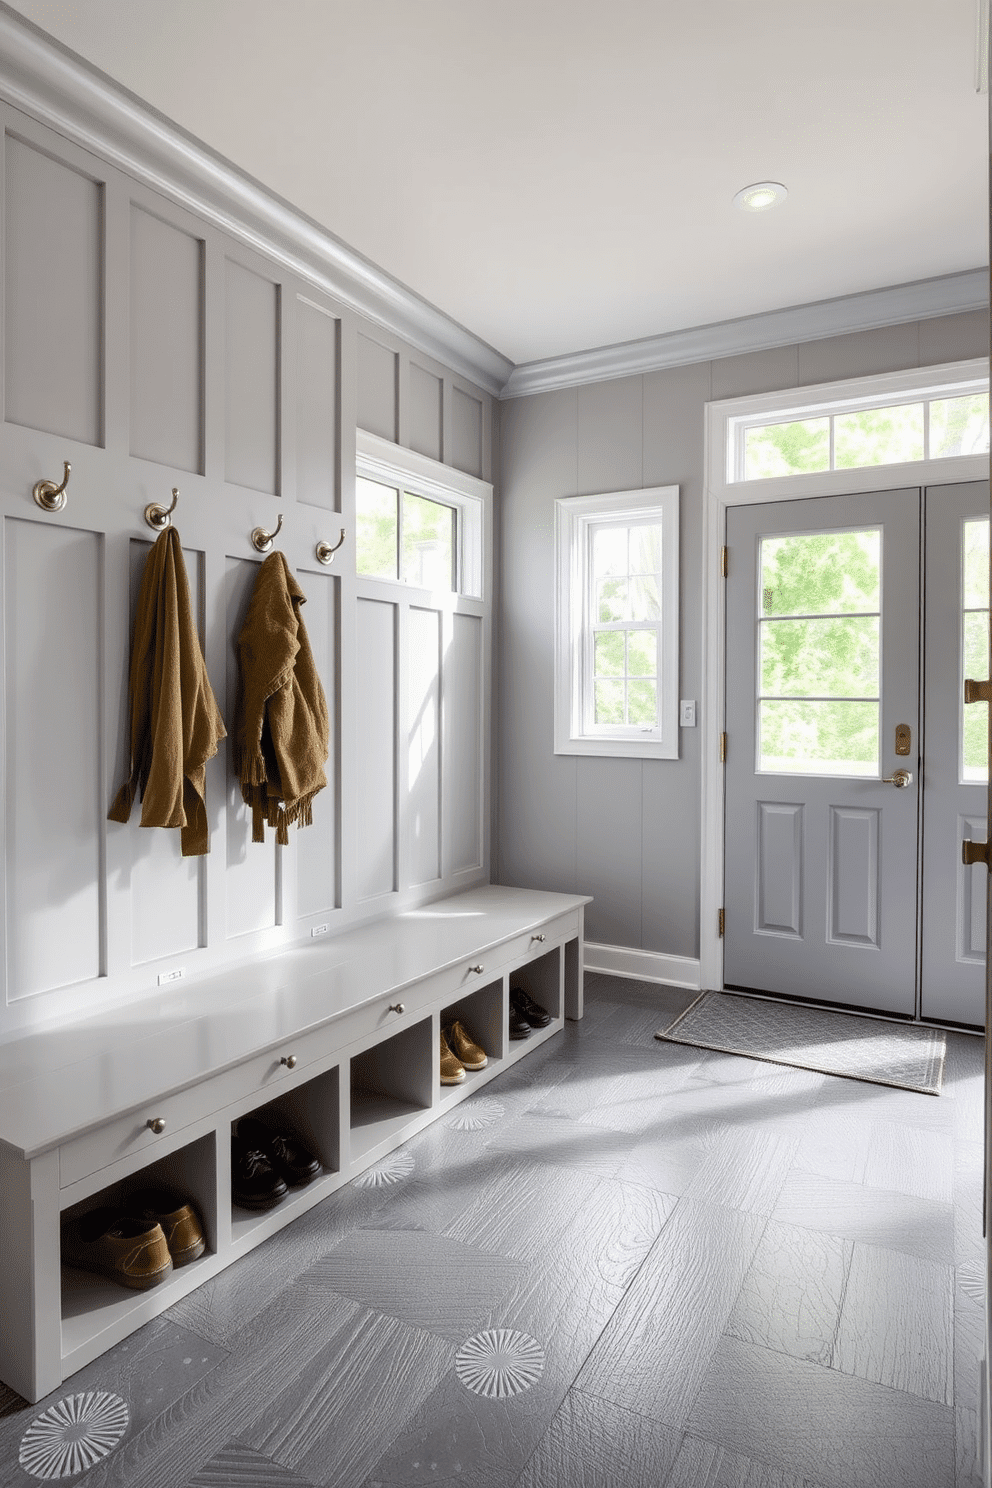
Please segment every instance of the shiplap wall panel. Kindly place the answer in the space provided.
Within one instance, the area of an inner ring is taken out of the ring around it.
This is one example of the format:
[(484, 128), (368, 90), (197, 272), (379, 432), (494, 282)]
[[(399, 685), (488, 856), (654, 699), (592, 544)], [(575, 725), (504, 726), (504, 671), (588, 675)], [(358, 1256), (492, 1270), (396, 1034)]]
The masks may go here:
[(393, 442), (398, 438), (398, 377), (399, 359), (396, 353), (369, 337), (359, 333), (357, 374), (358, 384), (358, 426)]
[(338, 868), (340, 852), (336, 783), (338, 746), (338, 720), (339, 636), (338, 599), (339, 579), (332, 572), (308, 572), (298, 575), (307, 598), (303, 615), (316, 667), (324, 688), (329, 714), (329, 757), (325, 770), (329, 785), (314, 799), (312, 825), (301, 830), (294, 828), (297, 856), (297, 914), (306, 918), (336, 909), (340, 903)]
[(102, 443), (104, 195), (102, 185), (8, 134), (5, 146), (5, 416), (8, 421), (94, 445)]
[(243, 625), (259, 566), (256, 561), (228, 557), (225, 576), (227, 632), (232, 641), (227, 649), (227, 669), (225, 699), (221, 704), (229, 738), (220, 746), (226, 755), (226, 928), (229, 939), (270, 928), (277, 922), (277, 875), (275, 830), (266, 826), (264, 844), (252, 842), (252, 814), (242, 798), (232, 759), (232, 741), (238, 680), (237, 638)]
[[(204, 875), (204, 859), (181, 857), (181, 831), (140, 827), (141, 805), (136, 801), (129, 824), (131, 860), (131, 959), (135, 966), (195, 949), (201, 944), (201, 905)], [(133, 538), (129, 544), (131, 633), (133, 637), (138, 596), (151, 542)], [(204, 599), (204, 555), (184, 548), (184, 557), (195, 614), (202, 639)], [(116, 832), (122, 829), (115, 825), (109, 829)]]
[(440, 878), (440, 704), (442, 617), (438, 610), (410, 607), (407, 635), (407, 717), (405, 735), (407, 755), (407, 814), (410, 882), (416, 886)]
[(482, 709), (484, 668), (482, 619), (473, 615), (455, 614), (452, 618), (452, 635), (444, 663), (445, 761), (444, 814), (448, 869), (452, 872), (461, 872), (480, 866), (482, 857), (483, 739)]
[(298, 360), (297, 412), (297, 494), (299, 501), (336, 511), (339, 500), (337, 486), (339, 320), (301, 296), (296, 301)]
[(225, 261), (225, 451), (225, 476), (229, 482), (271, 494), (279, 494), (279, 290), (276, 284), (229, 258)]
[(450, 463), (464, 472), (479, 477), (483, 475), (483, 412), (481, 402), (456, 386), (453, 390), (452, 398)]
[(7, 928), (8, 1003), (94, 978), (101, 972), (102, 924), (102, 833), (105, 810), (102, 780), (102, 540), (99, 534), (27, 520), (8, 519), (4, 525), (6, 910)]
[(442, 380), (415, 363), (410, 363), (408, 397), (409, 407), (409, 447), (439, 462), (442, 456)]
[(203, 243), (132, 203), (130, 215), (130, 366), (130, 451), (133, 455), (191, 472), (202, 473), (203, 431)]
[(359, 597), (357, 604), (356, 647), (356, 715), (355, 724), (357, 763), (355, 789), (358, 829), (355, 847), (356, 892), (361, 901), (391, 893), (395, 889), (396, 835), (396, 762), (395, 739), (396, 699), (396, 604)]

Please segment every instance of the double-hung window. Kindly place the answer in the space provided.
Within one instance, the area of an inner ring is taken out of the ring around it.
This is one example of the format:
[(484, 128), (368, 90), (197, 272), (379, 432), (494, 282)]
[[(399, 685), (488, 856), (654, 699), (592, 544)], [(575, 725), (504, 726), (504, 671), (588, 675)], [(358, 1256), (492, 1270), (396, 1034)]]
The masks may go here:
[(556, 505), (557, 594), (555, 720), (555, 752), (562, 753), (668, 758), (678, 757), (678, 614), (679, 539), (678, 486), (557, 500)]

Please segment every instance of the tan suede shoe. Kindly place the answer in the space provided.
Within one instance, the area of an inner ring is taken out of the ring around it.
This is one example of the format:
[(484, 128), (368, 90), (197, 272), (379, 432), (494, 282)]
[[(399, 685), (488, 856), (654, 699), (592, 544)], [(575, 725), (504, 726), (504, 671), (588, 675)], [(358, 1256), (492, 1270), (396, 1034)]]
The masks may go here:
[(67, 1224), (62, 1231), (62, 1260), (68, 1265), (102, 1274), (119, 1284), (132, 1289), (143, 1290), (156, 1286), (172, 1274), (173, 1266), (164, 1232), (158, 1223), (126, 1216), (117, 1210), (105, 1208), (92, 1211)]
[(463, 1082), (466, 1077), (465, 1068), (450, 1048), (446, 1040), (445, 1033), (442, 1029), (440, 1036), (440, 1084), (449, 1085)]
[(205, 1252), (206, 1244), (200, 1220), (193, 1206), (168, 1190), (146, 1189), (129, 1196), (125, 1205), (126, 1213), (133, 1217), (158, 1223), (162, 1228), (174, 1267), (179, 1267), (199, 1258)]
[(467, 1070), (479, 1070), (488, 1064), (488, 1056), (482, 1048), (474, 1042), (461, 1022), (456, 1020), (445, 1030), (448, 1042), (455, 1055)]

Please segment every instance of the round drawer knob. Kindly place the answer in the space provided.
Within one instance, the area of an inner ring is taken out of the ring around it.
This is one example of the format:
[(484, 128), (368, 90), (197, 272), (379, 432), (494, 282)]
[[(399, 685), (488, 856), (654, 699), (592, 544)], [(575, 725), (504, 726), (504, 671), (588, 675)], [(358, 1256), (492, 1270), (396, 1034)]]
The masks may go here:
[(482, 974), (484, 971), (484, 966), (482, 963), (478, 963), (469, 967), (470, 971), (476, 974)]
[(285, 1056), (281, 1056), (280, 1063), (291, 1070), (295, 1068), (297, 1064), (297, 1056), (292, 1054)]
[(405, 1006), (402, 1002), (398, 1002), (395, 1004), (390, 1004), (388, 1010), (401, 1014), (405, 1011)]
[(164, 1118), (151, 1118), (146, 1121), (146, 1125), (154, 1134), (159, 1135), (163, 1134), (166, 1129), (166, 1122)]
[(546, 937), (544, 933), (540, 933), (538, 934), (534, 934), (531, 938), (532, 942), (545, 943)]

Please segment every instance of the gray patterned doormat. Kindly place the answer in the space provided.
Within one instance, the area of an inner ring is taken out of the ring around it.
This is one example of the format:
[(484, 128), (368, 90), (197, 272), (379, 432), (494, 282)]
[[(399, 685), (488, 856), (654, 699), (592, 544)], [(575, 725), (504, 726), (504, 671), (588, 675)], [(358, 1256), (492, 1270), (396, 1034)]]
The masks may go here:
[(946, 1036), (939, 1030), (744, 996), (710, 991), (702, 993), (670, 1026), (654, 1035), (659, 1039), (933, 1095), (940, 1094), (946, 1050)]

